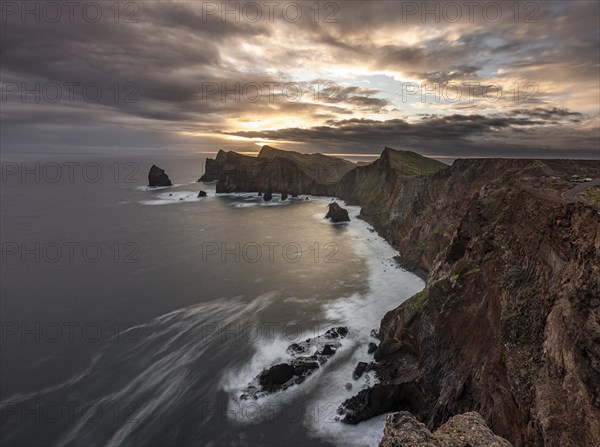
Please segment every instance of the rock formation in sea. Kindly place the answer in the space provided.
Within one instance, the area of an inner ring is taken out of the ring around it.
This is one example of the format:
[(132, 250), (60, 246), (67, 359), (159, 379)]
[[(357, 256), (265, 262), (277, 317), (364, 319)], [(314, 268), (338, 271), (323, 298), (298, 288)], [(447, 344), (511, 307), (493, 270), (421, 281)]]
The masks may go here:
[(269, 146), (263, 146), (257, 157), (247, 156), (232, 152), (219, 151), (215, 159), (206, 159), (205, 174), (201, 177), (202, 181), (217, 181), (216, 189), (218, 193), (265, 191), (268, 187), (271, 193), (277, 193), (295, 196), (300, 194), (331, 195), (335, 193), (336, 186), (342, 176), (354, 168), (355, 164), (344, 159), (317, 154), (304, 154), (276, 149)]
[(286, 352), (290, 357), (289, 362), (266, 367), (243, 391), (240, 396), (240, 400), (257, 399), (272, 393), (279, 392), (302, 383), (332, 357), (342, 345), (341, 340), (347, 336), (349, 330), (345, 327), (335, 327), (328, 330), (323, 334), (288, 346)]
[(173, 186), (168, 176), (164, 170), (153, 164), (149, 171), (148, 178), (150, 188), (151, 187), (158, 187)]
[(347, 210), (339, 206), (336, 202), (333, 202), (328, 205), (328, 211), (325, 217), (329, 219), (334, 223), (351, 221), (350, 220)]

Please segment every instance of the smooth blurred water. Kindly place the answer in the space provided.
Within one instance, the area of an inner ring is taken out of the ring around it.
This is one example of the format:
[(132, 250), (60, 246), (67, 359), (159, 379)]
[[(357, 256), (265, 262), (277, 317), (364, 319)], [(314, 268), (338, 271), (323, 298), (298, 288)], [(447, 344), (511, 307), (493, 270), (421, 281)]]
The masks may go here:
[[(371, 329), (376, 328), (384, 314), (423, 287), (421, 279), (393, 266), (393, 250), (356, 217), (360, 209), (350, 206), (351, 223), (336, 226), (323, 219), (330, 198), (297, 199), (266, 204), (253, 194), (215, 195), (214, 186), (194, 182), (202, 173), (203, 157), (171, 155), (115, 158), (108, 155), (84, 158), (73, 156), (13, 158), (2, 155), (4, 174), (1, 187), (2, 244), (1, 297), (2, 330), (1, 371), (2, 445), (199, 445), (376, 445), (384, 423), (381, 417), (351, 428), (335, 420), (337, 405), (375, 380), (368, 375), (355, 382), (350, 375), (357, 361), (370, 359), (366, 351)], [(265, 367), (286, 360), (285, 346), (318, 334), (335, 325), (347, 325), (351, 332), (340, 351), (304, 384), (257, 402), (239, 402), (240, 390)], [(146, 188), (148, 169), (153, 162), (166, 170), (176, 187), (153, 190)], [(40, 176), (11, 174), (23, 161), (30, 170), (39, 162)], [(54, 178), (52, 162), (63, 166), (63, 176), (56, 182), (47, 181)], [(78, 163), (71, 182), (65, 166), (67, 162)], [(99, 181), (92, 182), (97, 165), (102, 169)], [(209, 192), (206, 198), (196, 199), (199, 189)]]

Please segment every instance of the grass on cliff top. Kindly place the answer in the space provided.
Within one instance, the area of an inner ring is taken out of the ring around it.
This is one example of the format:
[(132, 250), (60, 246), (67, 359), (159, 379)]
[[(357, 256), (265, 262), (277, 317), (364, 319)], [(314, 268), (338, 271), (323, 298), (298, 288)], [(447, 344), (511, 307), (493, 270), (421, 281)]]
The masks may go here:
[(582, 193), (578, 194), (578, 198), (587, 203), (591, 204), (595, 206), (600, 206), (600, 186), (597, 185), (590, 188)]
[(390, 148), (386, 148), (382, 156), (387, 156), (392, 167), (398, 171), (405, 175), (422, 175), (435, 173), (448, 167), (446, 164), (411, 151), (403, 151)]

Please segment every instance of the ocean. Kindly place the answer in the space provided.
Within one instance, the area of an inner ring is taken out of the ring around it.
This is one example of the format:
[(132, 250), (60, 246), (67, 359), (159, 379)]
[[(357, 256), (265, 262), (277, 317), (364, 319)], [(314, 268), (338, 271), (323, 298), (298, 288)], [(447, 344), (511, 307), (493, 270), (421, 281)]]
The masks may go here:
[[(0, 287), (2, 331), (0, 408), (4, 446), (224, 446), (374, 446), (383, 435), (384, 415), (352, 427), (338, 422), (336, 410), (343, 401), (377, 380), (371, 372), (354, 381), (351, 374), (357, 362), (372, 359), (366, 348), (385, 313), (425, 287), (422, 279), (397, 267), (393, 259), (397, 252), (358, 218), (359, 207), (348, 206), (351, 222), (334, 225), (324, 218), (331, 198), (302, 196), (281, 202), (277, 193), (269, 204), (253, 193), (216, 194), (214, 184), (197, 183), (204, 166), (204, 155), (142, 153), (125, 158), (105, 153), (85, 157), (69, 155), (14, 155), (2, 153), (1, 217), (2, 263)], [(240, 401), (241, 390), (265, 368), (290, 360), (286, 346), (321, 334), (333, 326), (346, 326), (349, 332), (337, 353), (302, 384), (257, 400)], [(147, 188), (147, 173), (153, 162), (165, 170), (175, 185), (169, 188)], [(207, 197), (197, 198), (199, 190), (207, 191)]]

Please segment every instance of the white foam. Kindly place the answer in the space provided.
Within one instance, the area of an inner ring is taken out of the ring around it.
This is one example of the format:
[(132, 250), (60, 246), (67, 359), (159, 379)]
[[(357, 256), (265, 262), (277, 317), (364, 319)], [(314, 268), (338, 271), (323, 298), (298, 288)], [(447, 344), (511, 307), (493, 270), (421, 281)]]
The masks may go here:
[[(359, 361), (370, 362), (373, 357), (366, 352), (369, 341), (378, 342), (370, 336), (371, 329), (379, 328), (380, 321), (386, 312), (395, 308), (424, 287), (424, 282), (415, 275), (398, 268), (393, 258), (398, 253), (383, 238), (369, 230), (369, 226), (365, 221), (353, 218), (348, 226), (348, 231), (354, 242), (353, 246), (357, 256), (365, 260), (369, 273), (368, 283), (369, 291), (365, 294), (355, 294), (328, 304), (324, 309), (325, 318), (350, 327), (354, 350), (346, 361), (341, 364), (327, 376), (327, 385), (321, 388), (317, 399), (309, 405), (319, 409), (327, 403), (335, 402), (339, 404), (365, 387), (373, 385), (376, 381), (373, 373), (367, 373), (358, 381), (352, 380), (352, 372)], [(352, 446), (377, 445), (382, 436), (386, 418), (382, 416), (354, 426), (343, 425), (324, 418), (306, 421), (313, 431), (325, 438), (340, 445)], [(358, 215), (360, 211), (359, 207), (344, 205), (350, 215)], [(346, 390), (345, 383), (352, 383), (352, 390)]]
[(175, 191), (167, 193), (161, 193), (156, 195), (154, 199), (140, 201), (141, 204), (148, 205), (167, 205), (169, 204), (180, 203), (199, 202), (215, 196), (214, 191), (209, 190), (206, 197), (198, 197), (198, 191)]
[(139, 186), (134, 189), (136, 189), (142, 191), (155, 191), (182, 186), (182, 184), (174, 184), (170, 186), (151, 187), (146, 185), (144, 186)]
[[(368, 271), (368, 292), (340, 298), (323, 306), (320, 319), (329, 325), (322, 327), (323, 331), (337, 325), (347, 326), (350, 332), (334, 356), (302, 384), (263, 398), (266, 405), (280, 404), (284, 405), (296, 397), (310, 394), (317, 396), (307, 404), (304, 423), (313, 434), (342, 446), (376, 446), (382, 438), (385, 421), (385, 414), (354, 426), (344, 424), (336, 420), (335, 409), (346, 399), (356, 394), (361, 390), (376, 383), (374, 373), (366, 373), (358, 380), (352, 380), (352, 373), (358, 361), (371, 362), (373, 357), (367, 351), (369, 341), (378, 342), (370, 334), (372, 329), (378, 329), (381, 320), (387, 311), (392, 310), (424, 287), (424, 282), (416, 276), (397, 267), (393, 258), (398, 252), (378, 235), (371, 231), (368, 223), (355, 217), (360, 213), (360, 207), (344, 205), (352, 219), (347, 225), (348, 235), (352, 240), (356, 255), (365, 261)], [(291, 341), (280, 339), (267, 344), (263, 339), (255, 345), (256, 353), (248, 364), (225, 375), (221, 385), (230, 395), (230, 409), (242, 404), (236, 397), (242, 389), (267, 366), (288, 361), (291, 357), (284, 351)], [(312, 201), (326, 205), (332, 201), (328, 197), (311, 197)], [(323, 224), (333, 225), (319, 213), (312, 216)], [(352, 390), (345, 389), (347, 382), (352, 384)], [(235, 410), (231, 414), (241, 414)]]

